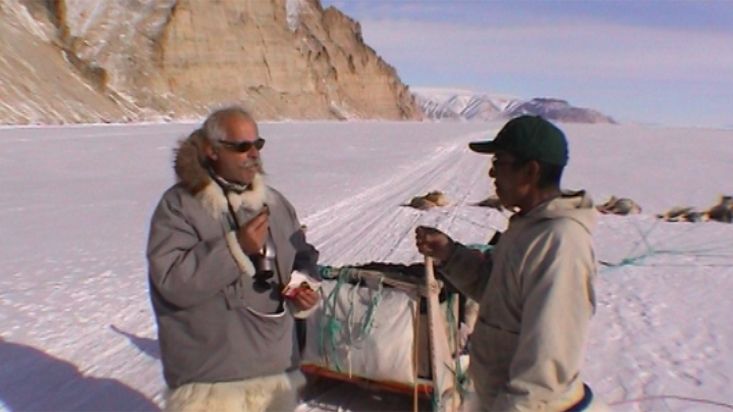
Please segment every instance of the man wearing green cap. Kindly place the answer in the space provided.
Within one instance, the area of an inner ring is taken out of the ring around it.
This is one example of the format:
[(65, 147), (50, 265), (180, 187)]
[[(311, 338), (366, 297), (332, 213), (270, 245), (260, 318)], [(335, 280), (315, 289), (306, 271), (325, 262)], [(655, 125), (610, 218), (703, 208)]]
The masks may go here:
[(591, 199), (583, 192), (565, 192), (560, 189), (561, 176), (568, 159), (567, 141), (562, 131), (540, 116), (521, 116), (508, 122), (492, 141), (470, 143), (469, 147), (475, 152), (493, 155), (489, 175), (493, 178), (497, 195), (504, 206), (516, 212), (495, 248), (484, 254), (471, 250), (434, 228), (417, 227), (416, 240), (419, 252), (437, 259), (448, 281), (480, 304), (479, 316), (470, 341), (470, 370), (478, 402), (470, 410), (493, 411), (595, 411), (605, 409), (579, 377), (589, 325), (595, 306), (593, 283), (596, 273), (596, 264), (592, 243), (592, 231), (597, 217)]

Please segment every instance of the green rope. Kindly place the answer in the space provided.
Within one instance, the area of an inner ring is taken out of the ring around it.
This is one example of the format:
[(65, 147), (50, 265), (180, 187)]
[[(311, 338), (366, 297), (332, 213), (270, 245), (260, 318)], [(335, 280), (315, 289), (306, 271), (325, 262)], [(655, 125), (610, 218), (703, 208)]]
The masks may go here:
[(383, 289), (383, 281), (384, 277), (380, 276), (376, 292), (371, 293), (370, 303), (364, 317), (365, 320), (362, 323), (361, 335), (365, 337), (369, 335), (373, 327), (377, 308), (378, 308), (381, 302)]
[(432, 411), (436, 412), (440, 410), (441, 406), (440, 394), (436, 395), (437, 391), (438, 391), (437, 388), (434, 388), (431, 399), (431, 403)]
[(481, 253), (485, 253), (491, 250), (495, 247), (493, 245), (485, 244), (469, 244), (465, 246), (467, 247), (476, 250), (480, 251)]
[[(337, 315), (338, 297), (343, 285), (352, 280), (358, 281), (358, 277), (351, 268), (342, 268), (335, 271), (329, 267), (319, 267), (319, 273), (323, 279), (335, 280), (336, 284), (333, 289), (324, 300), (324, 311), (320, 321), (319, 345), (323, 350), (326, 359), (332, 358), (337, 372), (341, 372), (345, 369), (338, 360), (338, 356), (334, 356), (337, 352), (339, 346), (345, 345), (347, 349), (364, 341), (371, 333), (376, 318), (376, 314), (381, 302), (383, 293), (383, 277), (380, 277), (376, 290), (370, 289), (370, 301), (364, 314), (359, 320), (355, 320), (355, 304), (360, 286), (359, 282), (351, 286), (349, 292), (349, 308), (345, 316), (340, 319)], [(354, 331), (355, 322), (360, 324), (358, 331)]]
[[(336, 284), (333, 289), (324, 300), (324, 312), (320, 320), (319, 345), (323, 350), (327, 363), (329, 359), (329, 350), (332, 355), (337, 352), (336, 343), (336, 336), (340, 335), (343, 328), (342, 322), (335, 316), (337, 304), (337, 297), (344, 280), (344, 276), (339, 275), (336, 279)], [(332, 271), (330, 267), (320, 267), (319, 271), (323, 279), (334, 279), (324, 275), (331, 275)], [(338, 360), (338, 356), (331, 356), (338, 373), (343, 370)]]
[[(659, 221), (655, 219), (655, 222), (644, 232), (636, 222), (632, 222), (640, 237), (632, 246), (631, 250), (627, 254), (627, 256), (617, 263), (608, 266), (618, 267), (632, 265), (642, 261), (648, 257), (654, 255), (656, 252), (654, 248), (649, 241), (649, 236), (656, 227)], [(647, 247), (645, 252), (635, 256), (632, 255), (642, 243)]]
[[(711, 242), (686, 248), (675, 250), (668, 248), (659, 248), (660, 242), (653, 243), (649, 240), (651, 234), (656, 228), (660, 220), (657, 220), (644, 231), (636, 221), (632, 221), (633, 225), (640, 237), (634, 244), (626, 257), (615, 263), (601, 261), (600, 263), (608, 267), (609, 271), (620, 267), (633, 265), (640, 266), (643, 261), (650, 257), (660, 255), (703, 257), (714, 258), (733, 257), (733, 255), (721, 254), (716, 254), (713, 252), (723, 252), (729, 249), (728, 244), (719, 246), (715, 242)], [(675, 238), (692, 230), (695, 226), (690, 226), (690, 229), (672, 236), (664, 239), (666, 241)], [(634, 254), (642, 243), (647, 249), (641, 253)]]
[[(453, 309), (455, 299), (458, 295), (454, 293), (448, 295), (446, 302), (446, 317), (451, 341), (453, 341), (453, 346), (458, 349), (459, 342), (457, 341), (456, 336), (458, 332), (459, 325), (458, 319), (456, 319)], [(457, 352), (454, 358), (455, 368), (454, 372), (456, 376), (456, 380), (458, 384), (458, 388), (456, 388), (462, 396), (466, 394), (468, 390), (468, 385), (470, 381), (468, 374), (462, 368), (460, 360), (460, 357)]]
[(318, 268), (319, 276), (323, 279), (327, 279), (331, 280), (335, 279), (338, 275), (339, 274), (335, 275), (332, 273), (334, 272), (332, 267), (330, 266), (324, 266), (318, 265), (317, 268)]

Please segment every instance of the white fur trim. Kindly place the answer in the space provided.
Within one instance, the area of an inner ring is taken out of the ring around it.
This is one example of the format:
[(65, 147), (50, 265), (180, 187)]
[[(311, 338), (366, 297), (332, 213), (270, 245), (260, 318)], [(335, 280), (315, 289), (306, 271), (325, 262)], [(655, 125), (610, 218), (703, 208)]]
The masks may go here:
[(196, 194), (196, 198), (202, 203), (204, 208), (208, 211), (211, 216), (218, 221), (222, 220), (224, 215), (228, 213), (228, 208), (227, 201), (222, 189), (213, 180), (207, 184), (203, 190)]
[(227, 412), (235, 412), (293, 411), (297, 405), (297, 391), (305, 380), (299, 370), (288, 374), (284, 373), (275, 375), (236, 381), (212, 383), (193, 383), (184, 385), (168, 393), (166, 399), (165, 411), (188, 412), (206, 412), (210, 411)]
[[(204, 207), (215, 220), (222, 221), (229, 213), (229, 209), (227, 199), (221, 187), (212, 179), (201, 192), (199, 192), (196, 196), (202, 203)], [(238, 210), (242, 205), (256, 211), (261, 208), (264, 203), (265, 195), (265, 185), (261, 174), (256, 174), (251, 185), (252, 189), (239, 194), (233, 193), (229, 194), (229, 200), (234, 210)], [(228, 248), (241, 271), (251, 277), (255, 274), (255, 269), (253, 264), (249, 258), (244, 254), (239, 243), (235, 232), (229, 231), (225, 235)]]
[(263, 207), (265, 199), (265, 186), (263, 177), (259, 174), (256, 174), (252, 182), (249, 190), (239, 193), (230, 192), (228, 195), (229, 200), (234, 210), (238, 210), (242, 206), (243, 206), (251, 210), (258, 210)]
[(254, 276), (256, 271), (253, 264), (247, 255), (244, 254), (239, 243), (237, 239), (236, 233), (234, 231), (230, 231), (225, 234), (227, 245), (231, 254), (236, 262), (238, 266), (241, 271), (249, 276)]
[[(234, 210), (238, 210), (242, 205), (251, 210), (260, 210), (264, 204), (266, 191), (266, 186), (263, 178), (260, 174), (256, 174), (251, 184), (251, 189), (239, 194), (233, 192), (229, 193), (228, 198), (229, 202)], [(204, 207), (209, 213), (213, 217), (217, 220), (221, 220), (228, 212), (227, 196), (225, 196), (221, 187), (212, 179), (196, 196), (202, 203)]]

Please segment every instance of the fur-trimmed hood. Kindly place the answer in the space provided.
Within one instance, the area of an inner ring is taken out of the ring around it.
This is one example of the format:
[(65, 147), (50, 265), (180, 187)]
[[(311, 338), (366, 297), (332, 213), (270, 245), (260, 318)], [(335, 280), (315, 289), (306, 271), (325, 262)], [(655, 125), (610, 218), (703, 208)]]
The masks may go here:
[(207, 161), (204, 149), (206, 137), (200, 128), (192, 133), (189, 137), (180, 141), (178, 146), (174, 151), (174, 170), (177, 178), (189, 192), (195, 195), (204, 189), (209, 184), (213, 181), (205, 166)]
[(262, 175), (258, 173), (254, 178), (250, 186), (250, 190), (239, 193), (230, 192), (225, 195), (224, 191), (212, 177), (206, 165), (207, 159), (204, 150), (206, 137), (201, 129), (197, 129), (187, 138), (180, 141), (178, 146), (174, 151), (174, 170), (179, 183), (188, 191), (202, 202), (206, 208), (214, 217), (219, 218), (228, 211), (227, 198), (233, 209), (237, 210), (242, 206), (251, 210), (259, 210), (263, 206), (265, 201), (266, 187)]

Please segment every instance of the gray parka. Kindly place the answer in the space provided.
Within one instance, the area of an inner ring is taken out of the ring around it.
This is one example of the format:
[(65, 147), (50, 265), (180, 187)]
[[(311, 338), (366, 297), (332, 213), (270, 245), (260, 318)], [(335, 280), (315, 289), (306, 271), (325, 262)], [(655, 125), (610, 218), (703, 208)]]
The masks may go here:
[(595, 305), (593, 284), (597, 269), (592, 243), (592, 233), (596, 219), (596, 212), (589, 197), (583, 192), (569, 193), (540, 205), (526, 214), (513, 216), (506, 231), (493, 251), (483, 255), (458, 243), (442, 269), (449, 281), (480, 304), (479, 315), (470, 342), (470, 371), (482, 411), (563, 411), (579, 401), (583, 394), (582, 380), (579, 375), (590, 321)]
[[(297, 366), (298, 358), (293, 331), (294, 325), (292, 311), (286, 303), (283, 307), (280, 291), (283, 284), (287, 284), (294, 269), (317, 278), (317, 250), (307, 242), (292, 206), (279, 192), (265, 185), (260, 174), (255, 178), (248, 190), (240, 194), (233, 192), (226, 193), (210, 176), (203, 165), (202, 136), (195, 134), (180, 144), (176, 154), (175, 169), (179, 182), (165, 192), (152, 217), (147, 251), (151, 298), (158, 326), (158, 334), (165, 380), (171, 389), (192, 382), (218, 382), (239, 380), (281, 373)], [(270, 210), (269, 225), (276, 252), (276, 273), (269, 290), (253, 287), (255, 270), (250, 258), (243, 253), (235, 237), (236, 222), (244, 224), (254, 217), (266, 202)], [(236, 213), (236, 220), (231, 216), (230, 207)]]

